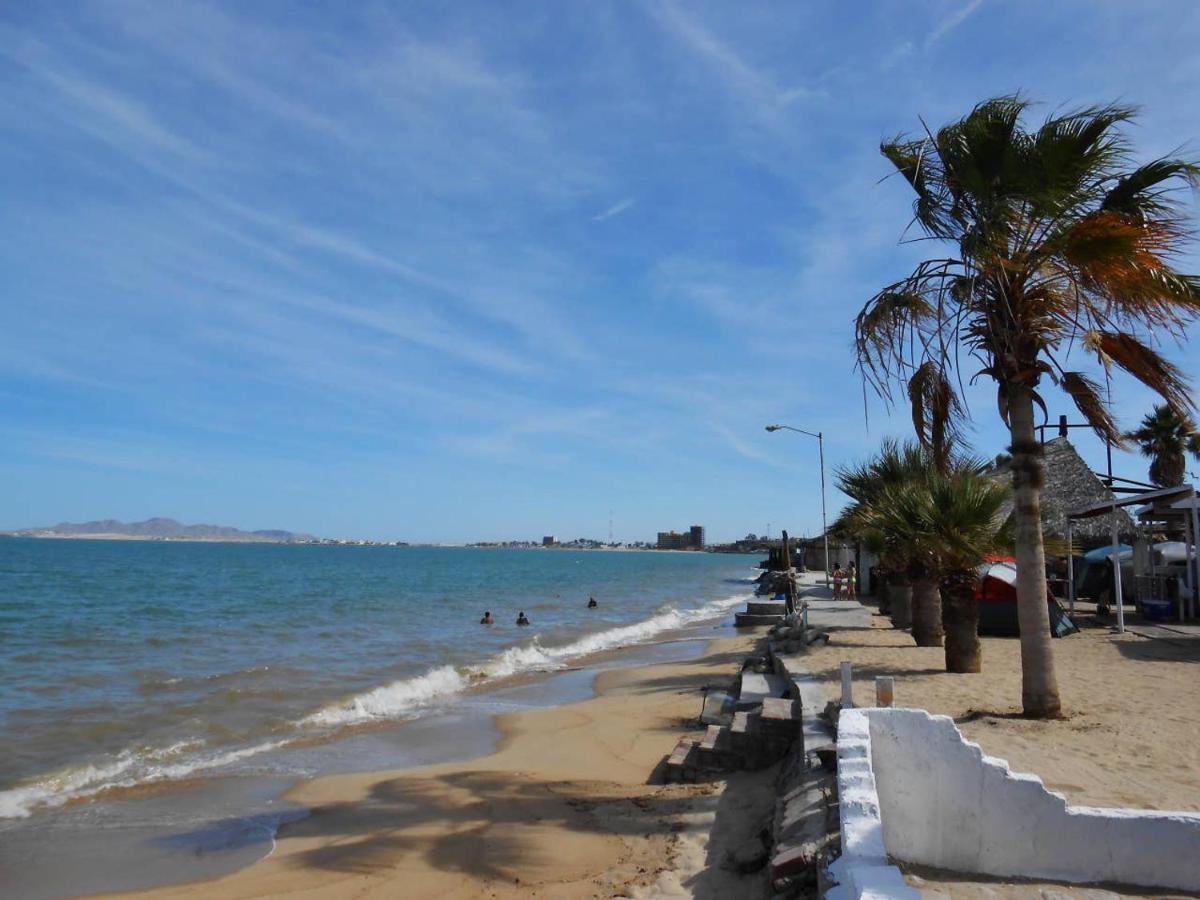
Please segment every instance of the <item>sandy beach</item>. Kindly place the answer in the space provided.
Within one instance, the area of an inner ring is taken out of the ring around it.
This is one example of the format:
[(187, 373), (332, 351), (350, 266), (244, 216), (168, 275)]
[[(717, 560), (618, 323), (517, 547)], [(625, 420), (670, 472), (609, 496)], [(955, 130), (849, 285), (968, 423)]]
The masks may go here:
[(680, 736), (694, 729), (704, 685), (732, 680), (760, 635), (718, 639), (695, 661), (607, 671), (598, 675), (594, 700), (499, 718), (503, 738), (496, 753), (470, 762), (392, 772), (327, 777), (300, 784), (288, 798), (311, 809), (311, 816), (282, 828), (274, 854), (259, 863), (216, 881), (156, 889), (130, 896), (191, 897), (436, 897), (738, 896), (762, 893), (762, 873), (742, 877), (721, 867), (728, 849), (756, 834), (772, 812), (775, 769), (737, 775), (727, 783), (670, 786), (647, 783)]
[(1020, 647), (1017, 638), (983, 638), (983, 671), (978, 674), (946, 674), (942, 648), (918, 648), (907, 633), (889, 628), (887, 617), (873, 616), (873, 630), (834, 632), (829, 645), (809, 653), (810, 672), (830, 686), (838, 682), (840, 660), (853, 663), (856, 700), (865, 705), (873, 702), (875, 675), (892, 675), (896, 678), (895, 704), (953, 716), (962, 732), (990, 755), (1006, 759), (1014, 771), (1036, 773), (1052, 789), (1062, 792), (1071, 804), (1191, 811), (1200, 810), (1200, 723), (1195, 718), (1200, 699), (1200, 639), (1152, 640), (1127, 632), (1120, 636), (1085, 613), (1078, 617), (1083, 630), (1053, 643), (1058, 679), (1066, 714), (1065, 719), (1052, 721), (1025, 720), (1020, 714)]
[[(763, 635), (759, 632), (711, 641), (700, 659), (601, 672), (596, 679), (596, 697), (585, 702), (500, 717), (503, 740), (495, 753), (473, 761), (394, 772), (327, 777), (300, 784), (288, 798), (311, 809), (309, 817), (284, 827), (270, 858), (215, 881), (156, 889), (135, 896), (240, 898), (261, 896), (556, 897), (766, 896), (765, 874), (738, 875), (724, 866), (730, 852), (766, 825), (773, 807), (776, 769), (738, 774), (723, 782), (667, 786), (653, 783), (656, 769), (681, 735), (700, 733), (695, 727), (703, 686), (728, 682)], [(897, 704), (948, 714), (989, 754), (1005, 758), (1016, 771), (1034, 772), (1076, 805), (1200, 810), (1200, 764), (1193, 752), (1200, 732), (1192, 716), (1200, 693), (1192, 675), (1198, 647), (1114, 633), (1083, 616), (1084, 630), (1054, 644), (1067, 715), (1059, 721), (1030, 721), (1019, 717), (1019, 642), (985, 637), (983, 674), (947, 675), (940, 648), (916, 648), (908, 634), (891, 629), (886, 618), (874, 615), (871, 630), (834, 631), (829, 645), (809, 652), (810, 669), (833, 697), (841, 659), (854, 663), (856, 698), (868, 702), (876, 674), (895, 675)], [(909, 875), (928, 896), (1023, 896), (1039, 886), (976, 881), (925, 871)], [(1055, 888), (1065, 896), (1090, 896), (1085, 888)]]

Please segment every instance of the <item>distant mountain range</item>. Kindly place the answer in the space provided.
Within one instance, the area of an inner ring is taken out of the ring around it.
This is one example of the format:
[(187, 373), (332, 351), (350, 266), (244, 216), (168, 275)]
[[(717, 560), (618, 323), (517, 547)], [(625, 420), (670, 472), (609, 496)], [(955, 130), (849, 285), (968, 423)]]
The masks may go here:
[(63, 537), (109, 537), (130, 538), (260, 542), (283, 542), (314, 541), (318, 539), (310, 535), (275, 529), (247, 531), (232, 527), (202, 524), (185, 525), (173, 519), (157, 517), (138, 522), (130, 523), (109, 519), (79, 523), (62, 523), (49, 527), (21, 529), (10, 534), (22, 536)]

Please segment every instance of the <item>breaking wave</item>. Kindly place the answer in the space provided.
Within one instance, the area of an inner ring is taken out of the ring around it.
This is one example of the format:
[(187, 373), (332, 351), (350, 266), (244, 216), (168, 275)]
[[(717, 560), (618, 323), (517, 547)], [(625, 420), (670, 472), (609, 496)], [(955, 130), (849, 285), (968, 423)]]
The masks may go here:
[(697, 608), (684, 610), (668, 608), (647, 619), (628, 625), (615, 627), (587, 635), (563, 646), (543, 646), (537, 638), (527, 645), (511, 647), (480, 665), (473, 667), (442, 666), (415, 677), (399, 680), (326, 706), (301, 720), (301, 725), (344, 726), (378, 719), (405, 718), (416, 714), (423, 708), (475, 685), (526, 673), (552, 671), (566, 667), (570, 661), (596, 653), (644, 643), (665, 632), (678, 629), (695, 622), (719, 616), (745, 601), (744, 595), (713, 601)]
[(138, 750), (124, 749), (107, 765), (88, 764), (66, 768), (40, 777), (36, 780), (0, 793), (0, 818), (25, 818), (36, 808), (61, 806), (70, 801), (89, 798), (106, 791), (160, 782), (181, 780), (202, 772), (225, 767), (246, 758), (284, 746), (288, 742), (280, 740), (237, 749), (200, 754), (188, 753), (203, 746), (203, 741), (183, 741), (169, 747)]
[(67, 767), (0, 792), (0, 818), (25, 818), (36, 808), (55, 807), (113, 790), (160, 782), (182, 780), (198, 774), (221, 769), (245, 759), (278, 749), (312, 734), (313, 728), (335, 732), (344, 727), (373, 721), (416, 717), (424, 710), (471, 687), (517, 675), (566, 668), (571, 661), (600, 652), (646, 643), (658, 635), (704, 620), (719, 617), (746, 600), (743, 594), (688, 609), (666, 608), (646, 620), (597, 632), (560, 646), (545, 646), (536, 638), (526, 645), (511, 647), (476, 666), (441, 666), (414, 677), (398, 680), (326, 706), (292, 724), (292, 736), (232, 749), (209, 749), (203, 740), (182, 741), (167, 747), (127, 749), (110, 758), (108, 762)]

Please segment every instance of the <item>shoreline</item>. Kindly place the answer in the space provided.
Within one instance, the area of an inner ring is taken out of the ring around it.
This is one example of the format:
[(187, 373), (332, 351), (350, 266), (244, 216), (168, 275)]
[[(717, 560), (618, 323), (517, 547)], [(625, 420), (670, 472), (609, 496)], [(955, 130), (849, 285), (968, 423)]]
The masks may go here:
[[(506, 712), (502, 704), (482, 718), (497, 730), (492, 746), (470, 756), (362, 770), (327, 772), (280, 787), (273, 810), (242, 820), (259, 830), (278, 828), (271, 855), (187, 880), (179, 869), (153, 887), (103, 896), (208, 897), (394, 895), (484, 897), (620, 895), (629, 897), (738, 896), (765, 890), (765, 885), (721, 868), (728, 851), (759, 828), (774, 800), (774, 770), (734, 774), (715, 782), (669, 786), (652, 784), (653, 774), (681, 736), (697, 737), (701, 687), (730, 681), (766, 635), (762, 628), (735, 632), (711, 619), (655, 642), (594, 654), (568, 671), (532, 674), (479, 695), (542, 691), (546, 704)], [(875, 612), (869, 628), (832, 629), (829, 645), (813, 647), (801, 660), (826, 697), (837, 694), (842, 659), (853, 662), (855, 698), (869, 703), (876, 673), (895, 676), (897, 704), (952, 716), (965, 736), (1018, 771), (1033, 773), (1075, 805), (1200, 810), (1200, 765), (1189, 757), (1196, 731), (1188, 715), (1197, 695), (1181, 662), (1198, 661), (1197, 648), (1115, 633), (1080, 610), (1082, 632), (1054, 643), (1068, 716), (1048, 723), (1019, 716), (1019, 640), (984, 637), (984, 673), (958, 676), (944, 672), (942, 648), (920, 648)], [(970, 876), (913, 871), (912, 883), (976, 890)], [(688, 652), (678, 659), (646, 659), (672, 647)], [(580, 693), (573, 700), (562, 693), (568, 682)], [(419, 719), (390, 729), (421, 728)], [(431, 749), (454, 745), (441, 737)], [(1118, 887), (1119, 896), (1142, 896)]]
[[(495, 715), (500, 738), (492, 752), (466, 760), (398, 769), (325, 775), (295, 783), (280, 799), (308, 811), (305, 817), (280, 825), (271, 854), (219, 878), (164, 885), (105, 897), (245, 897), (265, 895), (360, 896), (365, 890), (419, 897), (428, 896), (593, 896), (599, 883), (632, 896), (670, 896), (685, 860), (691, 874), (739, 885), (747, 877), (706, 866), (708, 830), (725, 786), (721, 783), (665, 786), (647, 783), (681, 734), (695, 731), (701, 684), (733, 679), (743, 659), (766, 635), (759, 630), (708, 639), (699, 655), (687, 659), (602, 669), (591, 674), (593, 697), (571, 703)], [(774, 769), (744, 774), (743, 781), (773, 785)], [(688, 827), (689, 816), (705, 820), (702, 828)], [(773, 795), (758, 785), (760, 798), (773, 804)]]
[[(560, 669), (521, 672), (446, 698), (445, 707), (408, 720), (368, 722), (349, 727), (335, 737), (277, 751), (316, 770), (302, 773), (202, 773), (186, 779), (120, 787), (11, 822), (1, 842), (0, 869), (25, 870), (17, 888), (22, 895), (55, 896), (117, 890), (169, 890), (177, 884), (219, 877), (254, 866), (269, 849), (270, 833), (297, 810), (291, 795), (310, 781), (383, 772), (410, 772), (449, 758), (463, 764), (499, 753), (509, 739), (502, 724), (512, 716), (562, 709), (594, 698), (603, 679), (615, 672), (676, 664), (702, 658), (716, 631), (733, 633), (728, 609), (715, 616), (662, 632), (654, 640), (591, 652)], [(135, 879), (106, 858), (115, 852), (138, 860)], [(71, 843), (70, 852), (44, 848), (46, 835)], [(103, 834), (94, 835), (92, 825), (100, 825)]]
[(573, 546), (513, 545), (478, 543), (438, 543), (400, 542), (369, 539), (340, 539), (288, 540), (248, 537), (153, 536), (116, 533), (71, 534), (44, 533), (0, 532), (0, 539), (28, 540), (168, 543), (177, 544), (220, 544), (343, 547), (389, 549), (527, 550), (569, 552), (615, 552), (624, 553), (687, 554), (708, 553), (760, 557), (761, 553), (753, 551), (719, 550), (706, 548), (694, 549), (663, 549), (647, 546), (603, 546), (593, 547)]

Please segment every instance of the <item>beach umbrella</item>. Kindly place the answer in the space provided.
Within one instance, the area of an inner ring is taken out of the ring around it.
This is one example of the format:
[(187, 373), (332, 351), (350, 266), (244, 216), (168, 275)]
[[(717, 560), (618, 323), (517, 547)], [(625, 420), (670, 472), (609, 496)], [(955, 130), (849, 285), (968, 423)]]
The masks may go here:
[[(1110, 545), (1106, 545), (1088, 552), (1082, 556), (1088, 563), (1104, 563), (1111, 560), (1114, 548)], [(1132, 558), (1132, 547), (1125, 544), (1118, 544), (1118, 551), (1120, 555), (1120, 559), (1124, 560)]]

